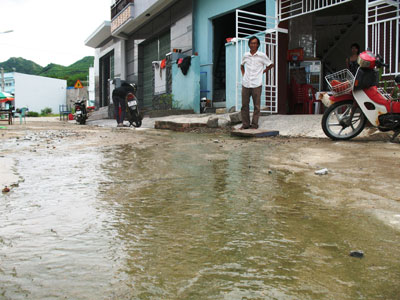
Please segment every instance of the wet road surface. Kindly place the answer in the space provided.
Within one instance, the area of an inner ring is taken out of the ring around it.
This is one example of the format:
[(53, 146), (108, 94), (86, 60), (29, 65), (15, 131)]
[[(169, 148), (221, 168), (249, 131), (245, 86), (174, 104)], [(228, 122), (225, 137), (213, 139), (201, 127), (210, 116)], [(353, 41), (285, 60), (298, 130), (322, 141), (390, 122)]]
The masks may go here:
[[(27, 149), (23, 155), (11, 154), (17, 161), (16, 170), (22, 179), (18, 188), (0, 198), (0, 299), (400, 299), (400, 233), (362, 210), (355, 210), (346, 206), (330, 205), (316, 193), (308, 183), (302, 180), (302, 174), (275, 167), (277, 154), (283, 145), (266, 142), (247, 142), (227, 137), (223, 139), (208, 135), (168, 133), (150, 147), (140, 147), (131, 144), (81, 147), (79, 139), (67, 144), (55, 132), (46, 137), (33, 134), (25, 140), (11, 141), (3, 145), (3, 150), (17, 142)], [(365, 255), (362, 259), (348, 256), (351, 250), (362, 250)], [(339, 185), (335, 194), (342, 196)]]

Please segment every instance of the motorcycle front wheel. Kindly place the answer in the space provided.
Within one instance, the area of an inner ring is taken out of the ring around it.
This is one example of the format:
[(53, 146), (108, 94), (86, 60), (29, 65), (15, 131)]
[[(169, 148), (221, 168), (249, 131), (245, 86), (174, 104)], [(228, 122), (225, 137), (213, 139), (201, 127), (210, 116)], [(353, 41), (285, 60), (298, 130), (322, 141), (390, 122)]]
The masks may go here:
[(322, 119), (322, 128), (324, 132), (330, 139), (335, 140), (348, 140), (353, 138), (360, 134), (364, 128), (366, 121), (365, 116), (361, 110), (358, 106), (354, 106), (354, 102), (352, 100), (343, 101), (337, 102), (330, 106), (325, 112)]

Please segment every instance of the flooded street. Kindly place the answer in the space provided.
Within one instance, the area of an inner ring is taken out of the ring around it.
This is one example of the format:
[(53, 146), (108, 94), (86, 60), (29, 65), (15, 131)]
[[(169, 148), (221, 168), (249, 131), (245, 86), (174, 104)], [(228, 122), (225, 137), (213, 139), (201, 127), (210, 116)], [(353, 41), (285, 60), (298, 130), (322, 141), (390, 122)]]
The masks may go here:
[[(147, 131), (118, 130), (73, 126), (54, 130), (33, 129), (17, 132), (1, 140), (0, 156), (15, 160), (14, 171), (20, 178), (19, 186), (0, 196), (0, 299), (400, 299), (400, 210), (399, 145), (378, 141), (358, 141), (336, 143), (328, 140), (284, 139), (236, 139), (225, 133), (177, 133), (151, 130)], [(363, 251), (364, 258), (350, 257), (350, 251)], [(313, 172), (323, 168), (329, 169), (328, 175), (318, 176)]]

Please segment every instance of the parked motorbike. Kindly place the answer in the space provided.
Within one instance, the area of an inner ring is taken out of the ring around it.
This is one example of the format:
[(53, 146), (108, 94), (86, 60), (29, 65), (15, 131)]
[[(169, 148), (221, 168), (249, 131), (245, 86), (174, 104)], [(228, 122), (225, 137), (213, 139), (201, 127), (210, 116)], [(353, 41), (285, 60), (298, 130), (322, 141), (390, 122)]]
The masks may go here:
[(83, 98), (82, 100), (78, 100), (74, 103), (75, 111), (75, 118), (76, 122), (82, 125), (84, 125), (85, 124), (88, 117), (88, 114), (86, 106), (86, 102)]
[[(128, 93), (126, 97), (127, 116), (130, 126), (136, 127), (140, 127), (142, 124), (142, 119), (143, 119), (139, 111), (138, 102), (136, 96), (132, 93)], [(136, 92), (136, 88), (135, 87), (135, 90)], [(136, 87), (135, 85), (133, 86)]]
[[(379, 79), (379, 73), (377, 69), (389, 66), (383, 62), (382, 57), (367, 50), (360, 54), (358, 60), (359, 67), (355, 76), (347, 69), (338, 72), (325, 77), (333, 96), (322, 94), (320, 100), (329, 108), (325, 110), (322, 120), (322, 128), (325, 134), (333, 140), (348, 140), (353, 138), (360, 134), (366, 125), (367, 120), (375, 127), (382, 131), (393, 131), (392, 142), (400, 133), (400, 103), (399, 99), (392, 99), (391, 94), (382, 89), (377, 87)], [(399, 75), (394, 79), (398, 86), (400, 85), (400, 77)]]

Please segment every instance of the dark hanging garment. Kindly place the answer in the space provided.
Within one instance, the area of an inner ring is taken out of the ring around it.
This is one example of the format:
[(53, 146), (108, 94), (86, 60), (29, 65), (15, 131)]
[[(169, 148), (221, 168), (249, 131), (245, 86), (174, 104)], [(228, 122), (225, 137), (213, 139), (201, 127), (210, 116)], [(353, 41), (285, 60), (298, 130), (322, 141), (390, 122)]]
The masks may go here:
[(190, 67), (191, 63), (191, 56), (186, 56), (188, 57), (185, 57), (180, 65), (181, 70), (184, 75), (186, 75)]

